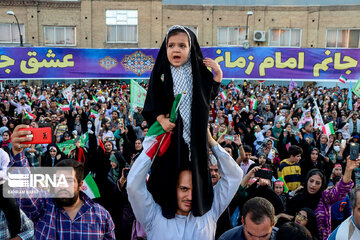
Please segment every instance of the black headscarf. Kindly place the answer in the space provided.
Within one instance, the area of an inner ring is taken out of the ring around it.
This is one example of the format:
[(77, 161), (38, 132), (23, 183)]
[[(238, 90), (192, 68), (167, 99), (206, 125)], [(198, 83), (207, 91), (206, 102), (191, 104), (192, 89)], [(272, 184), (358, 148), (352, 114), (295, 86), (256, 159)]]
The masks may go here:
[[(164, 159), (156, 159), (151, 169), (151, 174), (148, 185), (149, 189), (155, 200), (162, 208), (164, 217), (170, 218), (174, 217), (177, 209), (176, 198), (176, 191), (177, 177), (181, 169), (189, 167), (192, 172), (193, 191), (192, 206), (192, 212), (194, 216), (200, 216), (207, 212), (212, 207), (213, 193), (210, 175), (208, 165), (208, 150), (207, 127), (210, 105), (211, 100), (215, 99), (218, 93), (220, 84), (213, 80), (213, 75), (203, 63), (203, 56), (195, 34), (190, 29), (179, 27), (185, 30), (190, 38), (190, 57), (192, 69), (193, 81), (193, 93), (192, 100), (190, 138), (191, 136), (191, 162), (189, 162), (188, 153), (188, 148), (182, 137), (182, 122), (181, 117), (178, 118), (172, 139), (172, 143), (167, 152), (163, 157)], [(167, 57), (167, 39), (166, 37), (159, 51), (151, 76), (144, 108), (142, 113), (150, 127), (156, 120), (157, 116), (170, 113), (174, 99), (173, 84), (173, 80), (169, 61)]]

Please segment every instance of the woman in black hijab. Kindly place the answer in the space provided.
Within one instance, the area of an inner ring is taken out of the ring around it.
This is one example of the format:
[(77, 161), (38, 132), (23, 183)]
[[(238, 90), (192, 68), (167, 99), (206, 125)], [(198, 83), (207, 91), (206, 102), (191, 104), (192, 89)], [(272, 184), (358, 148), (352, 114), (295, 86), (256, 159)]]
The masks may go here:
[[(200, 216), (206, 213), (212, 206), (213, 190), (208, 168), (208, 151), (207, 126), (211, 101), (217, 96), (222, 78), (222, 72), (218, 64), (210, 59), (204, 59), (195, 34), (190, 30), (181, 26), (173, 26), (169, 30), (158, 54), (151, 76), (147, 96), (142, 114), (151, 126), (157, 119), (166, 131), (172, 131), (171, 144), (165, 154), (154, 161), (151, 170), (151, 174), (148, 184), (148, 188), (157, 203), (161, 206), (164, 217), (173, 218), (177, 209), (176, 192), (177, 178), (181, 170), (187, 168), (192, 170), (193, 193), (192, 204), (192, 212), (194, 216)], [(171, 110), (176, 94), (187, 92), (182, 98), (179, 109), (179, 116), (173, 125), (167, 117)], [(175, 37), (184, 36), (187, 41), (181, 42), (172, 41)], [(215, 76), (207, 69), (208, 66), (214, 70)], [(188, 50), (187, 56), (184, 57), (183, 50)]]

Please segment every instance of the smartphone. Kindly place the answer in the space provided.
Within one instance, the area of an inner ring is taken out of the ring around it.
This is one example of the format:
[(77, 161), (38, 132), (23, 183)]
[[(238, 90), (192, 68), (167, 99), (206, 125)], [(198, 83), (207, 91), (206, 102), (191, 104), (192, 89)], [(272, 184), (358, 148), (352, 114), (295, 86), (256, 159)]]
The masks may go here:
[(359, 153), (359, 144), (357, 143), (350, 143), (350, 160), (356, 161), (356, 160), (359, 156), (358, 157)]
[(129, 168), (124, 168), (124, 176), (126, 179), (130, 170)]
[(234, 140), (235, 137), (231, 135), (226, 135), (224, 136), (225, 140), (231, 141), (235, 141)]
[(347, 141), (344, 139), (342, 140), (341, 141), (341, 148), (345, 149)]
[(261, 169), (255, 172), (255, 177), (257, 177), (265, 179), (270, 179), (271, 181), (272, 177), (272, 171), (270, 170), (265, 169)]
[(32, 141), (26, 142), (21, 143), (24, 144), (50, 144), (52, 141), (51, 128), (49, 127), (46, 127), (42, 128), (28, 128), (20, 129), (20, 131), (31, 131), (31, 135), (33, 135), (33, 137)]
[(255, 116), (255, 118), (254, 118), (256, 122), (260, 122), (262, 120), (258, 117), (260, 116)]

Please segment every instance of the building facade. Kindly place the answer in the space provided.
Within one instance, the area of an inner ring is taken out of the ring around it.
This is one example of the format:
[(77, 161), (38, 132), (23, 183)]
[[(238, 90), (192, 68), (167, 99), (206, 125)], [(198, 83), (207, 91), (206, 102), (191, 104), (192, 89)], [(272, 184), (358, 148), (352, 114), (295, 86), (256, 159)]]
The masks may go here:
[[(242, 46), (247, 35), (251, 45), (262, 47), (272, 46), (276, 47), (337, 48), (360, 48), (360, 0), (349, 0), (343, 3), (339, 1), (327, 0), (305, 1), (288, 1), (284, 0), (272, 1), (260, 0), (253, 4), (246, 0), (190, 0), (184, 1), (162, 0), (58, 0), (0, 0), (0, 46), (19, 46), (19, 32), (14, 16), (6, 14), (12, 10), (20, 22), (20, 29), (24, 37), (25, 46), (48, 46), (90, 48), (157, 48), (161, 45), (168, 28), (175, 24), (187, 26), (196, 33), (202, 46)], [(248, 34), (246, 34), (246, 25), (248, 19)]]

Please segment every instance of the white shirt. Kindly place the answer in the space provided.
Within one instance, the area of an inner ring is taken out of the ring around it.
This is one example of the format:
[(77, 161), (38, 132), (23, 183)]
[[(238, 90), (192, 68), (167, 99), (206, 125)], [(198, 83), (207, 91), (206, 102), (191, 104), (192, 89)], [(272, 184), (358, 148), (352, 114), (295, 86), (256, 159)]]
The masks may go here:
[(329, 237), (328, 240), (356, 240), (360, 239), (360, 231), (359, 227), (357, 227), (353, 220), (353, 216), (351, 216), (344, 221), (343, 221), (339, 227), (335, 230), (332, 233)]
[(211, 209), (201, 217), (196, 217), (190, 212), (188, 216), (178, 215), (171, 219), (164, 218), (162, 214), (161, 207), (156, 203), (148, 190), (147, 191), (145, 180), (151, 165), (151, 160), (146, 154), (144, 150), (135, 162), (130, 171), (127, 180), (127, 187), (128, 197), (137, 220), (139, 221), (146, 231), (148, 239), (192, 240), (194, 239), (199, 240), (210, 240), (215, 238), (216, 224), (219, 217), (226, 208), (234, 196), (238, 188), (243, 175), (242, 170), (224, 149), (219, 144), (211, 149), (218, 161), (218, 166), (221, 177), (219, 181), (214, 187), (214, 197)]

